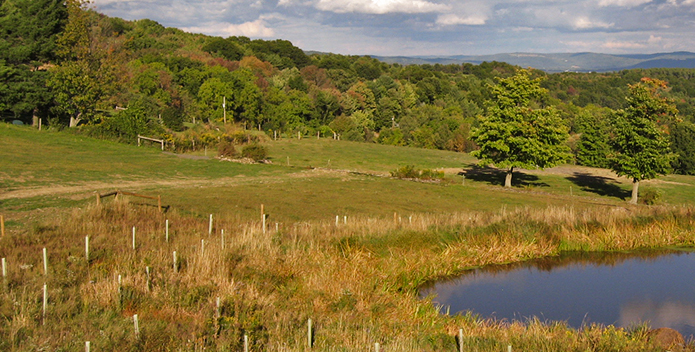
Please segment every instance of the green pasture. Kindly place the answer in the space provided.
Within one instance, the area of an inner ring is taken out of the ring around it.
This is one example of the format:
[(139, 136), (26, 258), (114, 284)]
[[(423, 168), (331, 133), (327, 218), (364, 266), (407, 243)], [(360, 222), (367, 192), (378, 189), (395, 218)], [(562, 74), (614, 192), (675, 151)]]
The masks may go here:
[(450, 168), (460, 168), (476, 162), (476, 159), (465, 153), (458, 153), (436, 150), (345, 141), (338, 141), (330, 139), (305, 138), (300, 140), (296, 139), (284, 139), (268, 143), (270, 159), (276, 164), (287, 165), (288, 156), (290, 166), (328, 168), (372, 173), (387, 174), (399, 167), (407, 165), (413, 165), (421, 169)]
[[(242, 164), (202, 158), (192, 159), (162, 152), (155, 146), (134, 146), (89, 138), (68, 132), (37, 131), (30, 128), (0, 124), (0, 193), (39, 188), (66, 186), (85, 186), (78, 192), (58, 192), (54, 194), (0, 199), (0, 209), (7, 211), (28, 211), (39, 208), (82, 206), (94, 201), (92, 192), (125, 186), (125, 191), (161, 194), (165, 204), (200, 216), (211, 213), (244, 219), (256, 219), (261, 204), (265, 205), (272, 221), (283, 222), (333, 218), (337, 215), (385, 217), (397, 213), (404, 217), (418, 213), (444, 213), (464, 211), (492, 211), (522, 207), (570, 206), (583, 207), (624, 205), (631, 188), (629, 180), (596, 175), (588, 168), (565, 166), (565, 172), (515, 172), (513, 189), (502, 189), (504, 171), (477, 166), (473, 157), (463, 153), (310, 138), (300, 140), (288, 139), (267, 142), (271, 164)], [(695, 177), (671, 175), (643, 183), (640, 190), (657, 189), (662, 193), (661, 204), (692, 204), (695, 197)], [(388, 178), (389, 172), (407, 164), (422, 169), (447, 169), (447, 175), (439, 182), (421, 182)]]
[(90, 138), (67, 132), (55, 132), (37, 131), (28, 127), (18, 127), (0, 123), (0, 190), (11, 190), (21, 188), (57, 185), (77, 185), (87, 182), (106, 182), (186, 178), (219, 178), (239, 175), (256, 176), (263, 174), (280, 174), (293, 171), (285, 168), (271, 167), (264, 165), (244, 165), (219, 161), (215, 159), (184, 159), (171, 154), (165, 154), (156, 146), (144, 146), (140, 147)]

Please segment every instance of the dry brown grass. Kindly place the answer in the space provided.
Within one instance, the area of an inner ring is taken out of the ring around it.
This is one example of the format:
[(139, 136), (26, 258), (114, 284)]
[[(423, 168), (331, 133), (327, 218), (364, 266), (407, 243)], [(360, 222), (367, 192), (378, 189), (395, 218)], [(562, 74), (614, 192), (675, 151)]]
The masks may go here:
[[(264, 234), (259, 222), (242, 222), (233, 218), (215, 220), (213, 235), (208, 235), (208, 219), (132, 206), (126, 202), (115, 202), (109, 205), (72, 211), (71, 215), (1, 239), (0, 256), (7, 258), (9, 277), (0, 312), (5, 318), (0, 329), (0, 347), (5, 350), (32, 350), (40, 345), (52, 349), (72, 349), (89, 339), (98, 350), (240, 350), (244, 333), (250, 335), (253, 351), (302, 351), (306, 349), (306, 320), (312, 318), (316, 329), (313, 349), (323, 351), (364, 351), (378, 341), (384, 350), (413, 351), (455, 350), (457, 329), (464, 329), (464, 344), (469, 350), (496, 351), (510, 344), (526, 350), (553, 351), (631, 351), (650, 350), (642, 334), (609, 327), (591, 326), (576, 332), (563, 324), (548, 324), (539, 321), (515, 322), (485, 320), (472, 316), (446, 316), (427, 299), (418, 299), (417, 290), (423, 283), (459, 274), (465, 269), (490, 264), (507, 263), (558, 254), (562, 250), (603, 251), (693, 245), (693, 208), (636, 208), (605, 211), (564, 208), (502, 210), (494, 213), (422, 214), (400, 214), (388, 219), (353, 217), (344, 222), (281, 223), (276, 233), (274, 222)], [(41, 325), (41, 287), (45, 281), (49, 286), (48, 328)], [(49, 276), (43, 276), (41, 250), (44, 246), (49, 249)], [(132, 332), (132, 314), (139, 314), (142, 333), (137, 339)], [(90, 262), (84, 259), (84, 235), (90, 235)], [(164, 219), (171, 221), (170, 243), (164, 241)], [(138, 249), (132, 250), (131, 227), (136, 226)], [(180, 267), (174, 271), (172, 255), (176, 250)], [(219, 319), (216, 315), (217, 296), (221, 302)], [(151, 268), (149, 282), (145, 267)], [(225, 230), (224, 246), (220, 230)]]

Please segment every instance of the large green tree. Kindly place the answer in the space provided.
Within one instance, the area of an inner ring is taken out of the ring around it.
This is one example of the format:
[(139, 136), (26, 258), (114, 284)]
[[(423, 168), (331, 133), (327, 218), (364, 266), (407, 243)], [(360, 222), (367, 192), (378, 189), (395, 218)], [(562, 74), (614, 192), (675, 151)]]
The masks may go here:
[(63, 0), (0, 0), (0, 115), (27, 120), (32, 116), (45, 115), (51, 100), (50, 93), (45, 84), (47, 76), (45, 69), (47, 63), (55, 59), (56, 37), (62, 30), (68, 14)]
[(533, 169), (551, 167), (566, 160), (569, 151), (564, 143), (568, 136), (568, 129), (560, 118), (556, 110), (551, 107), (539, 107), (541, 99), (547, 95), (547, 91), (540, 86), (541, 79), (531, 79), (529, 71), (521, 70), (509, 78), (499, 79), (497, 84), (490, 87), (492, 99), (488, 104), (487, 115), (480, 117), (479, 126), (472, 130), (471, 137), (480, 148), (472, 153), (484, 165), (491, 165), (507, 169), (505, 187), (511, 187), (514, 168), (520, 167)]
[(629, 95), (627, 99), (627, 107), (616, 111), (612, 120), (614, 135), (611, 141), (613, 152), (611, 156), (611, 168), (619, 175), (628, 177), (633, 180), (631, 203), (637, 203), (640, 180), (653, 179), (658, 175), (668, 173), (670, 169), (670, 163), (674, 156), (670, 151), (669, 141), (662, 127), (678, 113), (673, 101), (661, 95), (668, 89), (666, 82), (657, 79), (643, 78), (640, 82), (634, 85), (629, 85)]

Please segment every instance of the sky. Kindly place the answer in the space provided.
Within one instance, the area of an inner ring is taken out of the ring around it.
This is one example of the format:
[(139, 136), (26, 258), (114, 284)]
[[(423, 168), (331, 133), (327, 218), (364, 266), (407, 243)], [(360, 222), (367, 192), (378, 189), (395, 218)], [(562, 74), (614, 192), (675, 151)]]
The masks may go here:
[(554, 53), (591, 52), (613, 54), (643, 54), (678, 51), (695, 51), (695, 0), (398, 0), (92, 0), (92, 7), (109, 16), (133, 20), (148, 18), (168, 27), (175, 27), (190, 32), (224, 37), (245, 36), (254, 39), (286, 39), (302, 49), (351, 55), (420, 56), (480, 55), (503, 53)]

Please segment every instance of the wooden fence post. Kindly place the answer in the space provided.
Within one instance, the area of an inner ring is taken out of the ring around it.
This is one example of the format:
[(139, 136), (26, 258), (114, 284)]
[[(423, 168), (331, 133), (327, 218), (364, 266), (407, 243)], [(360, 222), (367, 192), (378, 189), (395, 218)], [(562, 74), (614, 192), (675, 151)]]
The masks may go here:
[(47, 259), (47, 250), (44, 246), (43, 251), (43, 261), (44, 271), (44, 275), (47, 275), (47, 268), (48, 264)]
[(158, 208), (159, 212), (162, 212), (162, 206), (161, 195), (159, 195), (157, 196), (158, 204)]
[(133, 315), (134, 327), (134, 331), (137, 339), (138, 337), (139, 339), (139, 332), (140, 334), (138, 320), (138, 315), (136, 314)]
[(45, 283), (43, 286), (43, 306), (42, 321), (42, 325), (45, 325), (46, 320), (47, 300), (47, 286)]
[(224, 250), (225, 248), (225, 236), (224, 229), (222, 229), (221, 232), (221, 249)]
[(4, 238), (5, 236), (5, 225), (4, 216), (2, 215), (0, 215), (0, 238)]
[(146, 266), (146, 285), (148, 292), (151, 291), (151, 286), (150, 271), (150, 267), (148, 266)]
[(266, 232), (266, 219), (264, 211), (264, 206), (265, 205), (261, 204), (261, 208), (262, 226), (262, 233), (265, 234)]

